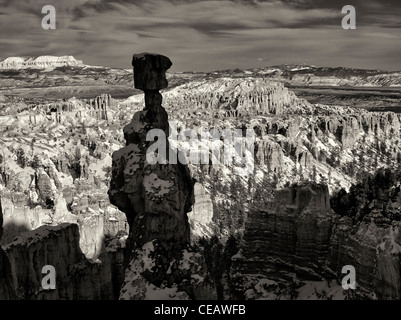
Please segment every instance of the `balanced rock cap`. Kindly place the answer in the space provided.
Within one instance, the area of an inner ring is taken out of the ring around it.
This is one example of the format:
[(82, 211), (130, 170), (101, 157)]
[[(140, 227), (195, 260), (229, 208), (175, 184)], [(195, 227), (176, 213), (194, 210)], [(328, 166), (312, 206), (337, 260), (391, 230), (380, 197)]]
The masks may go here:
[(134, 54), (133, 57), (132, 64), (134, 71), (134, 76), (135, 88), (142, 90), (158, 90), (166, 88), (168, 84), (165, 73), (172, 65), (172, 63), (168, 57), (162, 55), (151, 53), (142, 53), (140, 54)]

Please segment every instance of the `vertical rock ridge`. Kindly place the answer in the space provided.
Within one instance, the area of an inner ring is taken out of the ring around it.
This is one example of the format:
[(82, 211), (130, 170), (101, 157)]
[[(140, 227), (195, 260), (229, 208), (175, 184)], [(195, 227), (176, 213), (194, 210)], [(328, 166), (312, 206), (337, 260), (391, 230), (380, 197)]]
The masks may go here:
[[(168, 139), (169, 133), (168, 114), (162, 106), (162, 97), (159, 90), (167, 87), (168, 83), (165, 74), (172, 64), (169, 58), (161, 55), (145, 53), (133, 56), (132, 64), (134, 71), (135, 88), (143, 90), (145, 95), (145, 106), (143, 110), (135, 113), (131, 122), (124, 127), (125, 147), (113, 153), (112, 174), (109, 192), (110, 201), (126, 214), (130, 229), (127, 242), (125, 279), (120, 294), (120, 299), (217, 299), (216, 288), (207, 273), (204, 257), (190, 248), (190, 229), (187, 215), (194, 203), (194, 181), (187, 166), (180, 163), (170, 163), (170, 155), (177, 159), (178, 153), (170, 148)], [(165, 141), (160, 141), (166, 148), (166, 157), (155, 164), (150, 164), (146, 157), (149, 147), (155, 142), (145, 139), (151, 129), (159, 129), (165, 134)]]
[[(3, 247), (10, 262), (13, 285), (17, 292), (18, 299), (31, 300), (108, 300), (114, 298), (112, 289), (113, 287), (110, 262), (106, 252), (98, 257), (102, 260), (91, 261), (87, 259), (81, 250), (79, 244), (79, 229), (77, 224), (64, 223), (57, 226), (43, 226), (35, 230), (24, 233), (19, 236), (12, 242)], [(43, 290), (41, 282), (44, 276), (41, 272), (44, 265), (52, 265), (56, 271), (56, 288), (52, 290)]]
[[(173, 64), (166, 56), (151, 54), (133, 55), (133, 60), (135, 87), (144, 91), (145, 97), (145, 106), (143, 110), (136, 113), (130, 123), (124, 127), (124, 136), (126, 140), (126, 146), (113, 154), (113, 161), (112, 176), (109, 193), (110, 201), (126, 214), (130, 227), (130, 239), (140, 246), (155, 239), (163, 241), (173, 241), (185, 246), (189, 242), (189, 226), (187, 216), (194, 202), (193, 183), (188, 167), (181, 164), (170, 164), (167, 160), (172, 150), (168, 143), (169, 127), (167, 111), (162, 106), (162, 97), (159, 91), (168, 85), (165, 75), (166, 70)], [(151, 129), (160, 129), (165, 133), (166, 157), (166, 164), (149, 164), (146, 158), (148, 147), (155, 142), (146, 141), (146, 136)]]
[[(12, 283), (12, 279), (10, 263), (6, 255), (0, 246), (0, 300), (6, 300), (15, 299), (15, 292)], [(1, 198), (0, 199), (0, 240), (3, 235), (3, 218)]]

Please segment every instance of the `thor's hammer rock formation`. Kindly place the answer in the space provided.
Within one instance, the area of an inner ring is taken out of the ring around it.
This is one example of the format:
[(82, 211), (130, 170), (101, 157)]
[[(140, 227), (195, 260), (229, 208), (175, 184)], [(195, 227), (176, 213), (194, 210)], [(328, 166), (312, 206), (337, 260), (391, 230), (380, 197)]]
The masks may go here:
[(189, 243), (189, 226), (187, 216), (194, 202), (193, 181), (187, 167), (181, 164), (149, 164), (146, 158), (148, 147), (155, 142), (146, 141), (147, 133), (152, 129), (158, 129), (163, 130), (166, 136), (167, 159), (171, 150), (168, 143), (169, 127), (167, 111), (161, 106), (162, 98), (159, 90), (167, 87), (166, 71), (172, 64), (168, 57), (152, 54), (144, 54), (140, 55), (134, 55), (133, 60), (135, 87), (145, 92), (145, 110), (135, 113), (131, 123), (124, 127), (124, 135), (126, 142), (126, 146), (113, 154), (112, 178), (109, 193), (111, 203), (115, 205), (126, 214), (130, 229), (130, 238), (136, 245), (140, 246), (154, 239), (172, 242), (183, 245)]
[[(187, 215), (194, 202), (194, 182), (186, 165), (169, 163), (169, 155), (175, 151), (170, 148), (168, 140), (169, 132), (168, 112), (162, 107), (162, 96), (158, 90), (166, 88), (168, 84), (165, 74), (172, 64), (169, 58), (156, 54), (145, 53), (133, 56), (133, 62), (135, 87), (145, 92), (145, 108), (135, 114), (131, 122), (124, 127), (125, 147), (113, 153), (112, 175), (109, 193), (110, 201), (126, 214), (130, 229), (130, 233), (127, 242), (126, 262), (127, 268), (124, 282), (120, 295), (121, 299), (199, 299), (216, 299), (216, 291), (207, 274), (203, 256), (192, 251), (189, 246), (190, 238), (190, 229)], [(147, 159), (148, 148), (155, 142), (145, 139), (152, 128), (162, 130), (166, 137), (165, 141), (157, 141), (165, 144), (166, 158), (154, 164), (149, 163)]]

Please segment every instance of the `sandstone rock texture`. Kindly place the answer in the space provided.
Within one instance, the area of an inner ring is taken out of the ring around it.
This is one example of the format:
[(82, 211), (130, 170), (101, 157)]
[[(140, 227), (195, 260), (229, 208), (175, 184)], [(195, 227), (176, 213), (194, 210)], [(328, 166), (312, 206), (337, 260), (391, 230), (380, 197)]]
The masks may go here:
[[(246, 223), (243, 240), (238, 254), (233, 257), (233, 278), (237, 274), (247, 277), (264, 279), (292, 281), (292, 277), (296, 275), (297, 279), (311, 281), (316, 281), (328, 279), (337, 279), (340, 284), (343, 277), (342, 268), (347, 265), (353, 265), (356, 271), (357, 297), (365, 297), (383, 299), (400, 299), (401, 292), (400, 254), (401, 250), (400, 223), (396, 222), (389, 226), (377, 226), (374, 222), (363, 221), (353, 225), (351, 219), (346, 217), (341, 217), (333, 212), (330, 206), (327, 186), (313, 183), (304, 183), (276, 191), (274, 199), (267, 207), (256, 212), (251, 212)], [(243, 293), (246, 289), (240, 280), (238, 288)]]
[(250, 269), (241, 271), (246, 274), (251, 270), (259, 270), (269, 276), (279, 277), (294, 271), (306, 274), (312, 278), (319, 279), (318, 275), (323, 269), (329, 253), (331, 230), (335, 221), (335, 215), (330, 208), (329, 197), (327, 186), (314, 184), (299, 185), (277, 191), (271, 204), (262, 210), (249, 214), (245, 229), (244, 237), (243, 254)]
[[(58, 123), (64, 125), (79, 123), (86, 124), (112, 123), (116, 113), (113, 108), (116, 107), (117, 101), (112, 98), (110, 94), (102, 94), (92, 99), (77, 99), (74, 97), (67, 99), (59, 99), (55, 101), (48, 101), (44, 102), (36, 101), (27, 105), (27, 112), (19, 113), (15, 118), (11, 118), (10, 115), (0, 115), (0, 130), (11, 127), (10, 123), (16, 119), (19, 120), (18, 125), (27, 126), (25, 125), (39, 126), (54, 123)], [(2, 102), (0, 96), (0, 103)]]
[[(142, 53), (133, 55), (132, 63), (134, 70), (134, 76), (135, 88), (145, 91), (153, 90), (157, 91), (165, 88), (168, 86), (168, 82), (166, 78), (166, 71), (173, 65), (169, 58), (158, 54), (150, 53)], [(145, 97), (146, 100), (146, 94)]]
[[(194, 202), (194, 182), (186, 165), (169, 163), (169, 155), (174, 151), (170, 148), (168, 140), (169, 132), (168, 112), (162, 107), (162, 97), (159, 91), (167, 86), (166, 71), (172, 64), (169, 58), (161, 55), (145, 53), (133, 56), (133, 62), (135, 87), (145, 92), (145, 108), (135, 114), (130, 124), (124, 126), (125, 147), (113, 153), (112, 174), (109, 193), (110, 201), (126, 214), (130, 229), (127, 243), (125, 279), (120, 294), (120, 299), (215, 299), (217, 295), (214, 285), (207, 273), (204, 257), (189, 248), (190, 238), (190, 229), (187, 215)], [(160, 129), (165, 133), (166, 157), (162, 163), (150, 164), (147, 160), (146, 155), (149, 147), (153, 142), (146, 141), (146, 135), (152, 129)]]
[(113, 99), (112, 101), (111, 95), (107, 94), (102, 94), (104, 95), (99, 96), (92, 100), (92, 99), (89, 100), (89, 104), (92, 110), (91, 109), (90, 115), (95, 118), (99, 120), (108, 120), (109, 115), (108, 112), (109, 107), (113, 106), (114, 104)]
[[(15, 291), (12, 282), (11, 269), (9, 261), (3, 250), (0, 247), (0, 300), (6, 300), (15, 299)], [(3, 235), (3, 220), (2, 209), (1, 198), (0, 201), (0, 240)]]
[[(387, 138), (400, 130), (400, 115), (389, 112), (370, 112), (366, 110), (347, 107), (313, 105), (297, 96), (281, 84), (271, 80), (255, 76), (248, 78), (235, 78), (225, 77), (197, 80), (174, 88), (163, 94), (164, 104), (171, 117), (179, 122), (178, 129), (197, 127), (213, 128), (238, 127), (245, 125), (249, 129), (254, 129), (257, 137), (255, 141), (255, 164), (267, 167), (267, 171), (285, 173), (288, 169), (288, 158), (301, 166), (305, 173), (310, 174), (314, 165), (318, 168), (319, 173), (327, 178), (328, 172), (335, 169), (341, 178), (329, 182), (329, 189), (333, 191), (333, 184), (340, 183), (343, 188), (349, 188), (349, 174), (335, 168), (320, 169), (322, 163), (327, 167), (326, 160), (339, 148), (346, 153), (354, 154), (371, 145), (373, 140), (389, 143)], [(398, 148), (393, 141), (390, 150), (392, 162), (397, 157)], [(347, 165), (352, 167), (351, 161), (346, 160)]]
[[(16, 290), (18, 299), (39, 300), (85, 300), (114, 299), (110, 262), (107, 256), (100, 257), (101, 260), (93, 261), (88, 261), (79, 246), (79, 232), (78, 225), (65, 223), (55, 227), (43, 226), (35, 230), (21, 234), (12, 243), (2, 246), (10, 262), (13, 286)], [(56, 271), (56, 290), (44, 290), (41, 283), (44, 276), (41, 272), (44, 265), (53, 265)]]
[(310, 113), (313, 107), (305, 100), (299, 98), (280, 83), (262, 78), (248, 79), (222, 78), (217, 80), (209, 80), (195, 81), (190, 84), (186, 84), (179, 87), (180, 95), (175, 95), (175, 92), (166, 92), (165, 97), (166, 105), (169, 110), (178, 109), (185, 113), (191, 114), (194, 113), (187, 109), (193, 108), (213, 111), (221, 117), (236, 117), (275, 114), (284, 114), (292, 112), (301, 114)]
[(400, 223), (395, 221), (391, 226), (378, 226), (373, 222), (362, 222), (354, 227), (349, 219), (345, 217), (340, 219), (333, 231), (330, 254), (327, 263), (328, 267), (341, 279), (342, 278), (341, 269), (343, 265), (354, 265), (356, 272), (357, 285), (368, 297), (379, 299), (400, 299), (401, 295), (401, 274), (400, 267), (401, 263), (400, 254), (401, 250)]
[[(189, 243), (189, 227), (187, 215), (194, 201), (193, 182), (187, 167), (181, 164), (149, 164), (146, 159), (147, 149), (153, 142), (146, 141), (147, 132), (152, 129), (162, 129), (168, 138), (169, 133), (168, 114), (161, 105), (162, 97), (158, 90), (166, 87), (165, 71), (171, 66), (171, 62), (167, 57), (152, 54), (134, 55), (133, 62), (136, 87), (145, 91), (145, 110), (136, 113), (130, 123), (124, 127), (124, 134), (126, 141), (126, 147), (113, 153), (112, 177), (109, 191), (110, 201), (126, 214), (130, 229), (130, 236), (139, 246), (155, 239), (173, 241), (183, 245)], [(168, 140), (166, 138), (167, 160), (170, 152)]]
[(213, 226), (214, 224), (212, 220), (213, 216), (213, 203), (210, 194), (206, 192), (205, 188), (199, 183), (195, 183), (194, 190), (195, 202), (192, 208), (192, 211), (187, 214), (189, 219), (191, 230), (191, 239), (195, 240), (200, 237), (213, 235)]

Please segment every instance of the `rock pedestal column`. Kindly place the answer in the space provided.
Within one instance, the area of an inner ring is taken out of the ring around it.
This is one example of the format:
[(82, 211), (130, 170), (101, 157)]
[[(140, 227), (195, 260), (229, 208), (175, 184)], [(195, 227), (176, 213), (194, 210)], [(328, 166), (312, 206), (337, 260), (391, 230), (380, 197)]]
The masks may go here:
[[(166, 71), (172, 64), (167, 57), (154, 54), (133, 55), (135, 88), (145, 91), (145, 108), (135, 114), (130, 124), (124, 127), (125, 147), (113, 153), (112, 168), (112, 177), (109, 192), (110, 201), (126, 214), (130, 228), (125, 255), (126, 274), (120, 293), (120, 299), (152, 299), (156, 296), (160, 299), (168, 299), (173, 296), (180, 299), (217, 299), (216, 289), (207, 272), (206, 264), (202, 255), (193, 251), (190, 246), (190, 229), (187, 215), (194, 202), (194, 182), (186, 165), (168, 162), (169, 155), (177, 156), (168, 144), (169, 127), (167, 111), (162, 107), (162, 97), (159, 90), (167, 87)], [(165, 147), (166, 156), (154, 164), (147, 161), (147, 150), (155, 141), (147, 141), (146, 137), (151, 129), (157, 129), (166, 136), (164, 141), (160, 141), (162, 134), (158, 136), (157, 144)], [(193, 279), (195, 274), (201, 279)]]
[(182, 248), (189, 243), (189, 225), (187, 215), (194, 202), (193, 181), (186, 165), (165, 163), (149, 164), (146, 158), (148, 148), (155, 141), (146, 141), (146, 134), (153, 129), (159, 129), (164, 131), (166, 138), (165, 142), (167, 159), (169, 159), (169, 153), (174, 151), (170, 149), (168, 141), (169, 129), (168, 116), (166, 111), (162, 106), (162, 97), (159, 90), (167, 87), (168, 83), (164, 73), (173, 65), (167, 57), (161, 55), (147, 54), (133, 55), (133, 61), (135, 88), (143, 90), (145, 94), (145, 106), (143, 110), (135, 113), (131, 123), (124, 127), (124, 135), (127, 145), (113, 154), (112, 175), (109, 193), (110, 201), (126, 214), (130, 229), (128, 244), (129, 250), (135, 249), (152, 240), (158, 240), (168, 246), (175, 244)]

